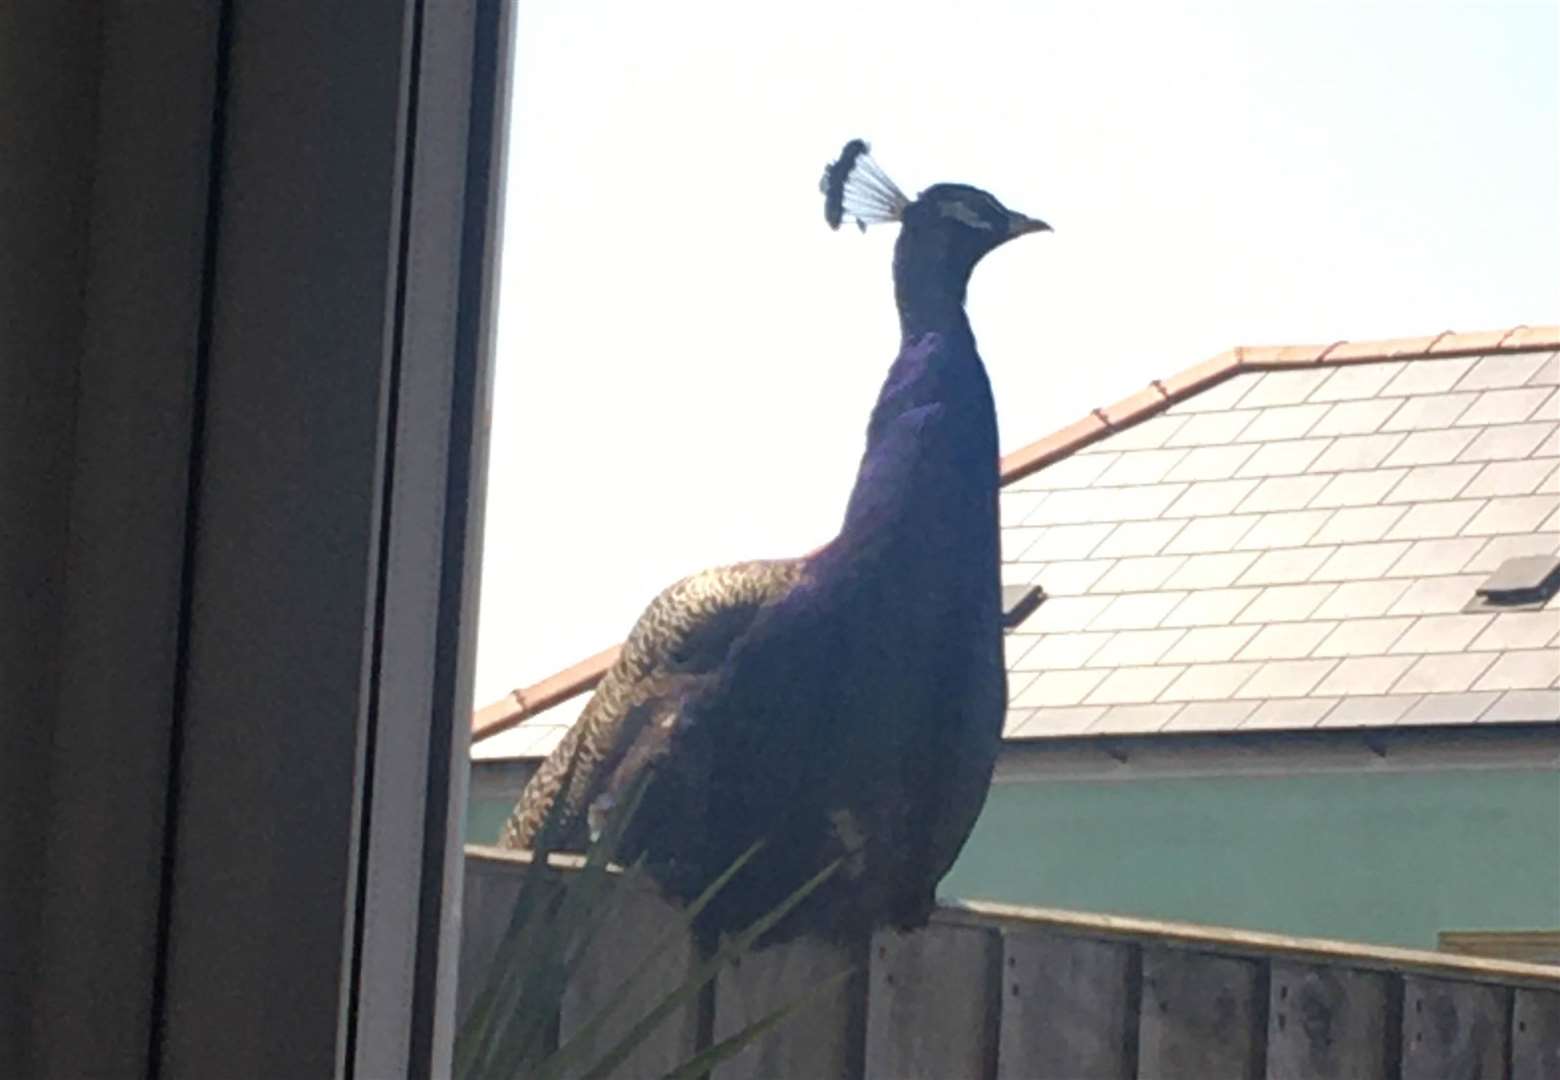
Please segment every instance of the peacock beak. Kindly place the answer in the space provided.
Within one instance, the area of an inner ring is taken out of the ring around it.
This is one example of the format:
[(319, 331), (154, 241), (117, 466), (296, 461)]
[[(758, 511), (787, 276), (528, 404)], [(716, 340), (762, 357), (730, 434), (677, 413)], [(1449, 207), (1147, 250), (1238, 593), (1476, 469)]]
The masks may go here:
[(1040, 231), (1052, 231), (1051, 227), (1043, 221), (1015, 212), (1010, 215), (1008, 234), (1009, 238)]

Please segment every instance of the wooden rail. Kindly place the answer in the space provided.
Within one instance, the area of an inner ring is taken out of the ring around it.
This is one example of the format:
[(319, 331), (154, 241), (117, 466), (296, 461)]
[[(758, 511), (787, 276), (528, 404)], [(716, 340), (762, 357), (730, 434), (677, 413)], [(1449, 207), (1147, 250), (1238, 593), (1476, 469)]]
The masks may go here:
[[(1171, 1080), (1343, 1078), (1350, 1080), (1557, 1080), (1560, 1076), (1560, 967), (1109, 916), (973, 902), (944, 904), (927, 929), (909, 934), (881, 932), (855, 950), (805, 942), (762, 952), (723, 973), (704, 1002), (670, 1019), (623, 1070), (624, 1077), (657, 1077), (711, 1038), (722, 1038), (846, 967), (860, 972), (743, 1055), (716, 1070), (716, 1080), (776, 1077), (804, 1080)], [(562, 1006), (559, 1029), (566, 1038), (664, 932), (671, 914), (663, 902), (647, 893), (625, 898), (624, 909), (576, 971)], [(472, 846), (467, 848), (460, 998), (462, 1012), (481, 983), (529, 859), (522, 854)], [(692, 942), (680, 941), (657, 985), (643, 988), (645, 1005), (673, 987), (696, 957)], [(634, 1019), (628, 1015), (606, 1040)]]

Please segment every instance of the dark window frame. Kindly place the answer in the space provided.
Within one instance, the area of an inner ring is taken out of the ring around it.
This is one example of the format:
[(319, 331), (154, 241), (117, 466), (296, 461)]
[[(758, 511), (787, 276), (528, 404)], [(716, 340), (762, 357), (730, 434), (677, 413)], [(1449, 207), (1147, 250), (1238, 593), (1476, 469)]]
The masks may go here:
[(84, 311), (70, 439), (73, 470), (61, 605), (59, 704), (39, 766), (49, 769), (48, 842), (37, 867), (36, 968), (24, 997), (29, 1043), (19, 1057), (41, 1076), (432, 1076), (447, 1073), (452, 1032), (463, 823), (512, 10), (504, 0), (410, 0), (354, 7), (301, 0), (247, 6), (106, 4), (75, 42), (99, 77)]

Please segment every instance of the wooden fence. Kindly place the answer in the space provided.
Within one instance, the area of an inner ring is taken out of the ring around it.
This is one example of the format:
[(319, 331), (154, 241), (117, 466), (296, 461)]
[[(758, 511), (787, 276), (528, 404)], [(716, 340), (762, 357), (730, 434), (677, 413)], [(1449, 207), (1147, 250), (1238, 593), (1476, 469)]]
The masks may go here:
[[(622, 1071), (622, 1076), (655, 1078), (708, 1042), (733, 1032), (833, 974), (854, 966), (859, 973), (715, 1073), (716, 1080), (774, 1077), (802, 1080), (1108, 1080), (1299, 1080), (1560, 1080), (1560, 968), (1170, 923), (981, 903), (943, 905), (928, 928), (912, 934), (881, 933), (855, 951), (806, 942), (765, 951), (724, 972), (704, 1000), (670, 1019)], [(634, 895), (573, 976), (559, 1016), (563, 1038), (580, 1025), (666, 928), (669, 912), (659, 898)], [(460, 1007), (464, 1011), (503, 932), (527, 859), (515, 853), (471, 846), (466, 861)], [(696, 952), (685, 940), (641, 999), (646, 1005), (677, 984)], [(604, 1040), (625, 1029), (636, 1015), (625, 1015)]]

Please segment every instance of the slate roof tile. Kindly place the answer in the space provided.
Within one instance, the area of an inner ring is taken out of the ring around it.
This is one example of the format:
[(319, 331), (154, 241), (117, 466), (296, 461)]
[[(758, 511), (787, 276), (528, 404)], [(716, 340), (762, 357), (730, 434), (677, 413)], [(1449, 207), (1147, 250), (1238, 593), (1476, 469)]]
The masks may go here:
[[(1070, 669), (1081, 668), (1112, 637), (1110, 633), (1058, 632), (1032, 637), (1025, 635), (1030, 644), (1015, 663), (1009, 666), (1013, 670)], [(1019, 635), (1009, 635), (1007, 641), (1014, 641)]]
[(1249, 424), (1259, 415), (1257, 410), (1246, 411), (1214, 412), (1184, 417), (1171, 417), (1182, 422), (1175, 432), (1167, 438), (1164, 445), (1168, 447), (1222, 446), (1235, 441)]
[(1411, 580), (1409, 586), (1392, 606), (1388, 613), (1421, 615), (1458, 612), (1471, 599), (1477, 586), (1484, 580), (1484, 574), (1463, 575)]
[(1478, 358), (1473, 357), (1412, 362), (1402, 364), (1398, 373), (1381, 391), (1381, 395), (1386, 397), (1402, 395), (1438, 393), (1452, 388), (1475, 364)]
[(1200, 481), (1228, 479), (1235, 476), (1237, 470), (1262, 447), (1255, 444), (1229, 444), (1199, 447), (1188, 450), (1165, 474), (1164, 479), (1172, 481)]
[(1485, 428), (1458, 456), (1459, 461), (1479, 461), (1516, 459), (1529, 456), (1549, 436), (1560, 426), (1553, 423), (1538, 422)]
[(1101, 705), (1058, 708), (1038, 708), (1024, 711), (1022, 721), (1010, 732), (1004, 732), (1010, 737), (1028, 738), (1082, 734), (1106, 711)]
[(1236, 617), (1239, 622), (1297, 621), (1308, 618), (1323, 608), (1335, 590), (1349, 587), (1330, 584), (1295, 584), (1268, 586)]
[(1228, 625), (1224, 626), (1201, 626), (1186, 630), (1183, 635), (1160, 659), (1167, 663), (1204, 663), (1228, 661), (1258, 632), (1259, 627), (1252, 625)]
[(1308, 504), (1313, 508), (1323, 508), (1371, 505), (1381, 502), (1383, 498), (1407, 473), (1407, 469), (1393, 469), (1338, 473), (1330, 478), (1327, 484)]
[(1461, 531), (1469, 536), (1515, 533), (1537, 530), (1541, 522), (1560, 505), (1560, 495), (1541, 494), (1532, 496), (1499, 497), (1491, 499), (1482, 509)]
[(1485, 723), (1543, 721), (1552, 722), (1560, 713), (1560, 690), (1527, 690), (1523, 691), (1509, 691), (1501, 695), (1480, 718)]
[(1094, 554), (1098, 557), (1126, 557), (1158, 554), (1186, 523), (1177, 519), (1142, 521), (1119, 524), (1099, 545)]
[(1307, 581), (1336, 549), (1332, 547), (1308, 547), (1270, 550), (1263, 552), (1253, 565), (1242, 574), (1237, 583), (1244, 585), (1265, 585), (1288, 584)]
[(1312, 427), (1309, 434), (1314, 437), (1365, 434), (1375, 432), (1397, 411), (1401, 404), (1400, 399), (1376, 399), (1367, 401), (1349, 401), (1336, 404)]
[(1305, 472), (1333, 440), (1324, 438), (1261, 443), (1256, 453), (1250, 456), (1235, 474), (1242, 478), (1257, 477), (1290, 476)]
[(1247, 532), (1241, 537), (1236, 546), (1242, 549), (1260, 549), (1301, 546), (1307, 543), (1331, 515), (1328, 509), (1311, 509), (1300, 511), (1285, 511), (1266, 514)]
[(1464, 568), (1464, 572), (1489, 572), (1498, 568), (1501, 563), (1510, 558), (1532, 555), (1560, 552), (1560, 529), (1552, 530), (1541, 529), (1534, 532), (1492, 537), (1472, 560)]
[(1520, 423), (1532, 417), (1550, 394), (1549, 389), (1544, 387), (1518, 388), (1486, 391), (1480, 395), (1473, 405), (1460, 415), (1455, 423), (1459, 426)]
[(1417, 695), (1361, 695), (1344, 698), (1321, 719), (1319, 726), (1327, 728), (1372, 727), (1391, 726), (1421, 700)]
[(1203, 626), (1218, 626), (1230, 624), (1264, 591), (1256, 588), (1203, 589), (1190, 593), (1160, 621), (1160, 625), (1168, 627)]
[(1310, 577), (1315, 582), (1334, 581), (1365, 580), (1386, 576), (1389, 570), (1410, 548), (1409, 540), (1350, 544), (1336, 547), (1328, 558)]
[(1326, 483), (1327, 477), (1323, 475), (1299, 475), (1267, 478), (1261, 481), (1255, 489), (1234, 508), (1240, 513), (1281, 511), (1305, 508)]
[(1328, 712), (1339, 703), (1339, 698), (1309, 697), (1301, 698), (1273, 699), (1265, 702), (1241, 725), (1243, 730), (1270, 729), (1303, 730), (1317, 726)]
[(1402, 465), (1406, 466), (1452, 462), (1473, 442), (1477, 429), (1436, 429), (1424, 431), (1413, 430), (1385, 460), (1385, 465), (1389, 467)]
[(1500, 654), (1474, 684), (1474, 690), (1492, 690), (1541, 689), (1549, 687), (1560, 673), (1560, 658), (1553, 649), (1537, 649)]
[(1288, 405), (1305, 401), (1332, 373), (1328, 368), (1316, 368), (1282, 371), (1274, 371), (1263, 374), (1246, 394), (1240, 398), (1240, 408), (1248, 408)]
[(1478, 721), (1481, 715), (1492, 705), (1499, 695), (1492, 692), (1477, 693), (1439, 693), (1427, 694), (1416, 702), (1414, 706), (1398, 720), (1400, 726), (1426, 725), (1470, 724)]
[(1299, 697), (1311, 694), (1332, 668), (1341, 661), (1330, 659), (1278, 660), (1264, 663), (1259, 671), (1243, 684), (1234, 695), (1238, 697)]
[(1366, 580), (1339, 584), (1314, 611), (1317, 618), (1347, 619), (1370, 618), (1385, 615), (1392, 606), (1399, 602), (1412, 583), (1407, 580)]
[(1073, 706), (1082, 703), (1088, 695), (1109, 673), (1104, 670), (1056, 670), (1042, 673), (1011, 699), (1010, 704), (1016, 708), (1055, 706)]
[(1340, 366), (1306, 399), (1311, 402), (1331, 402), (1349, 400), (1374, 399), (1386, 384), (1400, 372), (1405, 365), (1377, 363)]
[(1257, 488), (1259, 481), (1233, 479), (1220, 481), (1206, 481), (1194, 483), (1167, 509), (1166, 516), (1177, 518), (1186, 517), (1202, 518), (1228, 514)]
[(1467, 691), (1497, 656), (1492, 653), (1420, 655), (1412, 658), (1412, 665), (1392, 687), (1393, 693), (1457, 693)]
[[(1165, 554), (1225, 552), (1237, 547), (1244, 536), (1261, 518), (1258, 514), (1233, 516), (1225, 515), (1194, 518), (1185, 522), (1163, 549)], [(1184, 500), (1193, 493), (1189, 492)]]
[(1480, 471), (1480, 466), (1468, 464), (1442, 464), (1417, 467), (1410, 469), (1382, 501), (1389, 503), (1455, 499)]
[(1555, 642), (1560, 636), (1560, 608), (1552, 607), (1537, 611), (1509, 612), (1496, 613), (1489, 624), (1471, 644), (1471, 648), (1481, 650), (1513, 650), (1538, 648)]
[(1105, 709), (1102, 714), (1089, 728), (1089, 734), (1139, 734), (1161, 730), (1168, 725), (1179, 710), (1179, 705), (1136, 704), (1132, 705), (1114, 705)]
[(1330, 410), (1327, 404), (1299, 404), (1258, 409), (1255, 420), (1243, 429), (1238, 437), (1240, 442), (1268, 442), (1302, 438)]
[(1125, 631), (1114, 634), (1109, 642), (1089, 659), (1088, 667), (1132, 667), (1155, 664), (1186, 631), (1178, 629), (1157, 629), (1152, 630)]
[(1110, 599), (1109, 604), (1089, 624), (1089, 629), (1104, 630), (1146, 629), (1161, 626), (1161, 621), (1185, 596), (1185, 592), (1158, 592), (1152, 593), (1123, 594)]
[(1310, 472), (1333, 472), (1343, 470), (1374, 469), (1408, 436), (1402, 433), (1385, 433), (1337, 437), (1310, 465)]
[(1547, 458), (1511, 461), (1494, 461), (1486, 464), (1462, 492), (1465, 497), (1509, 496), (1531, 494), (1538, 490), (1541, 482), (1555, 473), (1560, 459)]
[(1087, 558), (1095, 549), (1117, 527), (1109, 523), (1085, 523), (1081, 524), (1051, 526), (1041, 530), (1040, 537), (1031, 549), (1040, 557), (1059, 560)]
[(1544, 357), (1540, 364), (1528, 377), (1526, 381), (1526, 385), (1555, 385), (1560, 384), (1560, 352), (1551, 352)]
[(1420, 432), (1438, 430), (1455, 424), (1457, 420), (1476, 400), (1477, 394), (1467, 393), (1463, 394), (1440, 394), (1404, 399), (1390, 417), (1385, 420), (1379, 428), (1380, 432)]
[(1229, 699), (1263, 666), (1255, 662), (1240, 663), (1217, 663), (1199, 664), (1177, 669), (1178, 677), (1158, 695), (1161, 701), (1216, 701)]
[(1464, 569), (1484, 545), (1482, 538), (1467, 538), (1418, 540), (1385, 572), (1388, 576), (1399, 577), (1409, 576), (1418, 577), (1455, 574)]
[(1204, 731), (1237, 729), (1255, 710), (1258, 703), (1247, 701), (1197, 701), (1182, 706), (1162, 729), (1168, 731)]
[(1094, 482), (1104, 486), (1154, 484), (1165, 478), (1167, 473), (1192, 451), (1178, 449), (1147, 449), (1124, 452)]
[(1452, 614), (1419, 617), (1397, 640), (1390, 651), (1396, 654), (1415, 654), (1456, 652), (1465, 649), (1474, 638), (1487, 627), (1492, 617), (1488, 614)]
[(1385, 539), (1416, 539), (1455, 536), (1485, 506), (1480, 500), (1461, 500), (1455, 501), (1420, 503), (1408, 506), (1405, 512), (1386, 533)]
[(1255, 551), (1200, 554), (1186, 557), (1164, 583), (1169, 588), (1186, 589), (1218, 588), (1233, 585), (1238, 577), (1259, 557)]
[(1168, 685), (1181, 675), (1183, 669), (1177, 666), (1159, 667), (1128, 667), (1111, 670), (1086, 699), (1087, 704), (1136, 704), (1153, 702)]
[(1147, 592), (1157, 589), (1187, 560), (1185, 556), (1174, 555), (1170, 556), (1148, 556), (1121, 559), (1093, 585), (1094, 592), (1105, 593)]
[(1338, 509), (1313, 538), (1313, 542), (1326, 544), (1363, 542), (1380, 540), (1408, 509), (1401, 506), (1369, 506)]
[(1296, 659), (1308, 657), (1327, 635), (1337, 627), (1338, 623), (1323, 621), (1294, 622), (1265, 625), (1236, 657), (1240, 660)]
[(1393, 644), (1416, 620), (1412, 617), (1402, 616), (1364, 619), (1352, 619), (1330, 624), (1336, 627), (1311, 653), (1317, 657), (1337, 656), (1342, 657), (1385, 655), (1389, 653)]
[(1541, 352), (1483, 356), (1474, 364), (1457, 384), (1458, 390), (1482, 390), (1523, 385), (1541, 366), (1547, 358)]

